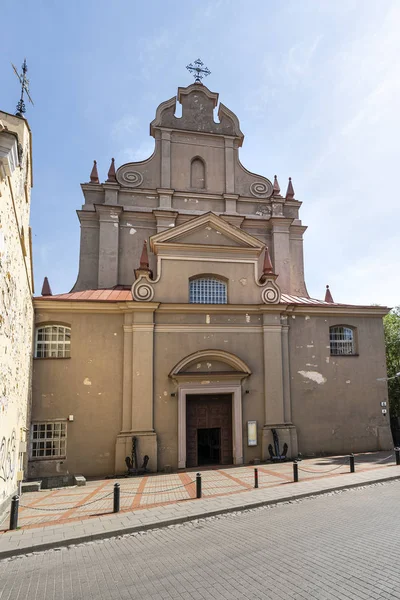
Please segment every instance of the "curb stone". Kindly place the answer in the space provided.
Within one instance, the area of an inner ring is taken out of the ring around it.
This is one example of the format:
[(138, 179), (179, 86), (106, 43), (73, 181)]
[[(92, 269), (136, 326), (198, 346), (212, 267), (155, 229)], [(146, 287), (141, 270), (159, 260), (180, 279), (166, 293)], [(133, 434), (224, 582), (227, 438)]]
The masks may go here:
[(371, 481), (359, 482), (330, 487), (325, 489), (306, 492), (299, 494), (289, 494), (280, 498), (257, 501), (232, 507), (214, 509), (197, 514), (169, 518), (151, 523), (121, 527), (116, 526), (115, 529), (105, 530), (97, 533), (77, 535), (55, 541), (43, 542), (20, 548), (16, 547), (5, 550), (0, 550), (0, 560), (15, 557), (21, 557), (28, 554), (52, 550), (61, 550), (61, 548), (98, 540), (118, 537), (172, 526), (207, 518), (255, 509), (261, 507), (281, 504), (331, 493), (337, 491), (343, 491), (355, 488), (362, 488), (381, 483), (400, 480), (400, 475), (395, 475), (390, 477), (378, 478)]

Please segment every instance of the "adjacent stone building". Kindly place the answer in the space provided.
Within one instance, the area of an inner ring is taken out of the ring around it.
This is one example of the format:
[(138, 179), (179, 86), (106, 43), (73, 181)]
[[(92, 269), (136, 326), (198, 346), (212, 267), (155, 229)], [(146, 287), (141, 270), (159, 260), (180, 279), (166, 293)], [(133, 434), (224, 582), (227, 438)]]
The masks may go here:
[[(33, 391), (31, 477), (74, 474), (99, 475), (122, 473), (135, 436), (139, 463), (148, 454), (150, 470), (176, 469), (211, 464), (242, 464), (280, 454), (287, 443), (287, 456), (386, 449), (392, 445), (387, 417), (382, 414), (380, 403), (387, 400), (386, 387), (378, 380), (386, 374), (382, 318), (385, 308), (335, 304), (328, 289), (324, 301), (310, 298), (304, 281), (303, 236), (306, 229), (299, 218), (300, 203), (290, 182), (282, 194), (276, 176), (273, 181), (247, 170), (238, 159), (244, 137), (237, 116), (220, 102), (217, 121), (213, 118), (219, 96), (200, 83), (178, 89), (178, 95), (159, 105), (149, 130), (156, 143), (151, 158), (115, 168), (113, 159), (106, 180), (101, 184), (95, 163), (88, 183), (82, 185), (84, 204), (78, 212), (81, 226), (80, 270), (72, 292), (53, 296), (46, 281), (41, 297), (34, 299), (36, 328)], [(182, 117), (175, 117), (176, 101), (182, 103)]]
[(31, 134), (28, 124), (24, 119), (4, 112), (0, 112), (0, 514), (6, 507), (12, 495), (17, 489), (17, 482), (23, 480), (30, 398), (32, 353), (33, 311), (32, 300), (33, 286), (31, 240), (31, 231), (29, 226), (32, 179)]

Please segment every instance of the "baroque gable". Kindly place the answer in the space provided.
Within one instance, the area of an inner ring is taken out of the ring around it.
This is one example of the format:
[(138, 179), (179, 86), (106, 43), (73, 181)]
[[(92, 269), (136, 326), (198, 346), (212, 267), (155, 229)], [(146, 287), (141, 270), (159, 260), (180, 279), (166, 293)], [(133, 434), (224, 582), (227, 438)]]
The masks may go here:
[(237, 248), (255, 250), (256, 254), (260, 254), (263, 248), (263, 244), (258, 239), (225, 221), (223, 218), (212, 213), (207, 213), (176, 227), (172, 227), (162, 232), (151, 237), (150, 242), (150, 248), (156, 255), (162, 246), (169, 245), (178, 245), (182, 247), (189, 246), (195, 246), (197, 250), (199, 246), (219, 246), (226, 250), (230, 248), (239, 249)]
[[(137, 265), (144, 241), (148, 241), (152, 252), (149, 256), (149, 263), (155, 279), (160, 276), (160, 257), (178, 252), (188, 255), (195, 252), (207, 259), (219, 256), (227, 260), (235, 256), (240, 261), (257, 260), (265, 246), (269, 247), (282, 292), (302, 296), (308, 296), (304, 281), (302, 237), (305, 230), (299, 218), (300, 202), (296, 199), (291, 181), (285, 194), (281, 192), (277, 179), (249, 171), (240, 162), (239, 151), (244, 139), (238, 117), (217, 99), (219, 95), (198, 82), (186, 87), (179, 87), (177, 96), (159, 104), (149, 132), (154, 139), (154, 153), (145, 160), (116, 166), (112, 159), (106, 177), (102, 180), (100, 166), (96, 165), (89, 178), (89, 182), (81, 185), (86, 203), (78, 213), (81, 224), (81, 244), (79, 276), (73, 291), (131, 285), (133, 272)], [(177, 101), (182, 105), (182, 116), (176, 113)]]

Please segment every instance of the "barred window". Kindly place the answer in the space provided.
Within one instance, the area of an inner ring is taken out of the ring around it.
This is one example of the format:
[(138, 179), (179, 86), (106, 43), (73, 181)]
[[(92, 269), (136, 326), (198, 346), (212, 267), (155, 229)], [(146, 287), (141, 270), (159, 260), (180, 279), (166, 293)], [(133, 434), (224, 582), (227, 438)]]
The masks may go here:
[(200, 277), (190, 281), (189, 298), (189, 303), (214, 304), (227, 304), (227, 284), (219, 279), (211, 277)]
[(66, 443), (67, 423), (61, 421), (57, 422), (32, 423), (31, 452), (31, 459), (40, 458), (66, 457)]
[(71, 331), (70, 327), (58, 325), (48, 325), (37, 328), (36, 332), (35, 355), (36, 358), (66, 358), (70, 357), (70, 343)]
[(330, 328), (330, 349), (331, 355), (355, 355), (355, 346), (354, 331), (352, 328), (345, 326), (335, 326)]

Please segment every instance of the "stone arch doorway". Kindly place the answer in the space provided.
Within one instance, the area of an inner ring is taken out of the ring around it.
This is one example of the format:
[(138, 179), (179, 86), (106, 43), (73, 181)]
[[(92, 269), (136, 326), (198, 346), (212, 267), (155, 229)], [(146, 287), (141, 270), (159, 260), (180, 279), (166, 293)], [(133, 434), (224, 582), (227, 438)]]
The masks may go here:
[(251, 371), (244, 361), (232, 354), (221, 350), (206, 350), (194, 353), (181, 360), (168, 375), (178, 382), (178, 467), (183, 468), (205, 464), (243, 464), (242, 394), (242, 381), (251, 375)]

